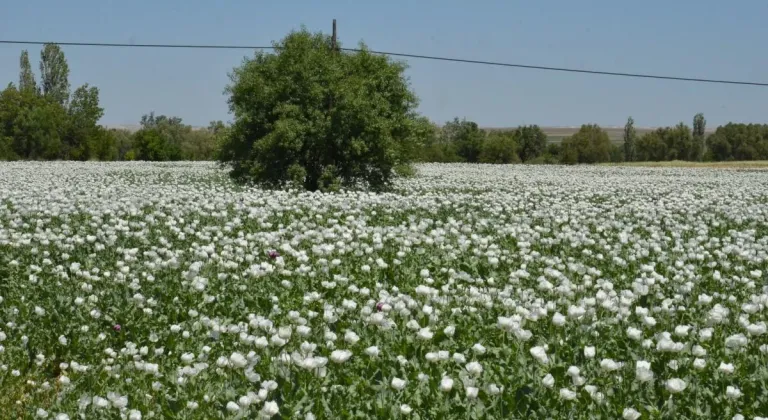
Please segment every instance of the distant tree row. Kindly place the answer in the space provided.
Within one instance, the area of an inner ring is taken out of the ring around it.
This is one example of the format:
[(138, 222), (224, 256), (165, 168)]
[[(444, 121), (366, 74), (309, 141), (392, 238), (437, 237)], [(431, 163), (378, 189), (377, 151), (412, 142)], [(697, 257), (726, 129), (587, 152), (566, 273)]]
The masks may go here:
[(579, 131), (557, 143), (548, 143), (546, 134), (536, 125), (522, 126), (513, 131), (487, 131), (479, 128), (477, 124), (471, 121), (455, 119), (441, 127), (424, 120), (423, 144), (416, 154), (415, 160), (426, 162), (515, 163), (544, 163), (583, 164), (607, 162), (658, 161), (680, 160), (695, 161), (768, 160), (768, 125), (731, 123), (717, 128), (715, 132), (706, 136), (706, 121), (702, 113), (694, 115), (692, 128), (682, 122), (672, 127), (662, 127), (638, 136), (634, 127), (634, 120), (629, 117), (624, 129), (623, 144), (612, 143), (606, 131), (596, 124), (582, 125)]
[(628, 161), (654, 161), (677, 160), (698, 161), (716, 159), (713, 155), (705, 153), (706, 147), (705, 130), (706, 122), (702, 113), (694, 115), (693, 130), (682, 122), (673, 127), (662, 127), (638, 137), (634, 128), (634, 121), (630, 116), (625, 126), (623, 148), (624, 153), (623, 160)]
[(674, 160), (707, 161), (758, 160), (768, 159), (768, 125), (758, 124), (729, 123), (716, 129), (714, 133), (705, 136), (706, 121), (703, 114), (699, 113), (694, 117), (692, 129), (681, 122), (677, 126), (660, 128), (645, 134), (638, 138), (634, 130), (631, 116), (625, 126), (624, 145), (624, 160), (629, 161), (653, 161)]
[(141, 129), (132, 134), (126, 130), (113, 130), (119, 137), (117, 160), (167, 161), (192, 160), (214, 160), (218, 147), (228, 128), (220, 121), (211, 122), (206, 129), (194, 129), (190, 126), (182, 123), (182, 119), (178, 117), (168, 117), (164, 115), (155, 116), (154, 112), (141, 117)]
[(548, 164), (563, 163), (586, 163), (607, 162), (621, 159), (621, 152), (617, 146), (612, 144), (605, 131), (596, 125), (584, 125), (578, 132), (559, 143), (548, 143), (546, 133), (537, 125), (522, 126), (512, 131), (491, 130), (487, 131), (479, 128), (477, 124), (471, 121), (456, 118), (441, 127), (424, 120), (423, 125), (429, 128), (424, 130), (422, 147), (417, 151), (414, 160), (425, 162), (456, 162), (501, 164), (514, 163)]
[(71, 93), (68, 80), (69, 68), (63, 53), (57, 45), (48, 44), (41, 50), (40, 63), (40, 82), (38, 83), (32, 70), (27, 51), (23, 51), (20, 58), (20, 70), (18, 87), (11, 83), (0, 94), (0, 158), (7, 159), (111, 159), (114, 142), (108, 131), (96, 124), (103, 114), (103, 108), (99, 107), (98, 88), (85, 84)]
[(558, 151), (547, 147), (547, 136), (538, 126), (534, 125), (520, 127), (513, 131), (494, 131), (488, 132), (479, 128), (475, 122), (456, 118), (440, 127), (422, 118), (423, 131), (421, 148), (416, 151), (415, 160), (426, 162), (457, 162), (480, 163), (498, 163), (543, 162), (553, 159)]
[(0, 94), (0, 160), (58, 160), (212, 160), (215, 156), (216, 145), (226, 128), (222, 122), (213, 122), (207, 129), (197, 130), (183, 124), (180, 118), (161, 116), (156, 116), (152, 113), (142, 118), (141, 129), (134, 133), (124, 130), (107, 129), (98, 124), (105, 110), (99, 105), (99, 91), (97, 87), (86, 84), (70, 92), (69, 78), (69, 67), (63, 52), (57, 44), (46, 44), (40, 53), (40, 77), (38, 82), (32, 69), (27, 50), (21, 53), (18, 86), (11, 82)]
[[(675, 126), (659, 128), (638, 136), (631, 116), (625, 126), (623, 144), (612, 143), (604, 129), (594, 124), (583, 125), (578, 132), (557, 143), (548, 143), (546, 134), (536, 125), (522, 126), (513, 131), (483, 130), (475, 122), (457, 118), (440, 127), (415, 112), (416, 97), (404, 80), (404, 64), (391, 62), (365, 52), (349, 56), (327, 48), (329, 37), (303, 31), (290, 34), (282, 41), (286, 54), (256, 56), (232, 75), (233, 84), (228, 87), (230, 109), (238, 117), (233, 127), (216, 120), (204, 129), (194, 129), (179, 118), (151, 113), (143, 116), (138, 132), (105, 128), (98, 123), (105, 111), (99, 104), (99, 88), (85, 84), (70, 92), (68, 63), (59, 45), (45, 44), (40, 54), (39, 77), (32, 71), (28, 51), (21, 51), (19, 79), (0, 92), (0, 160), (30, 159), (35, 160), (218, 160), (231, 166), (234, 178), (255, 178), (268, 185), (282, 185), (286, 179), (301, 179), (306, 188), (316, 189), (333, 184), (351, 184), (360, 178), (373, 185), (387, 185), (393, 168), (404, 167), (409, 161), (488, 163), (555, 163), (570, 164), (631, 161), (700, 160), (711, 161), (768, 159), (768, 125), (730, 123), (705, 136), (706, 121), (701, 113), (694, 116), (692, 128), (681, 122)], [(310, 78), (306, 69), (315, 69)]]

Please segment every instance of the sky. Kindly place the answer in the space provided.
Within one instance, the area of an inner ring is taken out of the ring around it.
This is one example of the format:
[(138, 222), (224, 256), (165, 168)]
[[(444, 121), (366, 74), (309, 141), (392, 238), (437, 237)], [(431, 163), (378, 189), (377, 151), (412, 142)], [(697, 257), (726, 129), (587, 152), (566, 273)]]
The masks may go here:
[[(373, 50), (547, 66), (705, 78), (768, 82), (768, 59), (764, 43), (768, 36), (768, 1), (744, 0), (734, 3), (712, 0), (640, 1), (462, 1), (446, 0), (328, 1), (162, 0), (35, 1), (7, 0), (0, 14), (0, 40), (83, 42), (268, 45), (303, 25), (312, 31), (331, 32), (332, 19), (337, 19), (338, 37), (343, 46), (353, 47), (362, 40)], [(731, 122), (768, 123), (768, 87), (721, 85), (554, 72), (408, 59), (407, 77), (420, 100), (419, 111), (439, 124), (457, 117), (470, 119), (485, 127), (509, 127), (524, 124), (547, 126), (576, 126), (587, 123), (621, 127), (630, 115), (639, 127), (667, 126), (683, 121), (690, 124), (695, 113), (704, 112), (709, 127)], [(87, 47), (63, 47), (69, 65), (72, 90), (85, 82), (98, 87), (105, 112), (101, 122), (108, 125), (136, 124), (146, 112), (181, 117), (186, 124), (202, 126), (213, 120), (231, 121), (223, 89), (229, 83), (228, 73), (253, 52), (246, 50), (190, 50)], [(18, 58), (22, 49), (29, 49), (34, 70), (38, 69), (40, 46), (0, 45), (0, 84), (18, 81)]]

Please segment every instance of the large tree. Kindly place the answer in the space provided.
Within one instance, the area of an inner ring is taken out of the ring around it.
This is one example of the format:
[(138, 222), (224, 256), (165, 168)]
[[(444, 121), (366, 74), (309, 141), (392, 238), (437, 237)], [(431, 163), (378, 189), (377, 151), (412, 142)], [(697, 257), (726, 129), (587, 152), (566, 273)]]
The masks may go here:
[(42, 159), (51, 160), (60, 158), (63, 134), (67, 119), (66, 110), (57, 103), (49, 101), (39, 97), (22, 93), (22, 100), (25, 102), (13, 124), (14, 149), (21, 156), (27, 159)]
[(170, 117), (163, 115), (156, 116), (154, 112), (142, 116), (141, 123), (141, 128), (134, 136), (135, 159), (140, 160), (153, 160), (166, 161), (181, 160), (183, 155), (182, 150), (185, 139), (191, 130), (191, 128), (183, 123), (181, 118), (177, 117)]
[(310, 190), (331, 189), (339, 185), (366, 185), (375, 189), (385, 187), (391, 182), (394, 167), (409, 160), (416, 139), (414, 135), (416, 98), (404, 74), (405, 64), (393, 61), (388, 57), (372, 53), (361, 43), (359, 52), (346, 52), (331, 48), (331, 37), (301, 28), (275, 43), (274, 53), (259, 52), (233, 71), (228, 89), (230, 109), (234, 115), (234, 122), (220, 154), (220, 160), (232, 169), (231, 174), (235, 179), (278, 188), (290, 182)]
[(694, 150), (694, 145), (690, 127), (681, 121), (680, 123), (673, 127), (668, 127), (661, 130), (660, 132), (666, 144), (667, 150), (667, 155), (666, 160), (693, 160)]
[(515, 136), (518, 146), (518, 153), (520, 158), (524, 163), (538, 157), (544, 153), (547, 145), (547, 135), (536, 125), (518, 127), (515, 132)]
[(563, 140), (562, 150), (563, 163), (588, 163), (609, 162), (611, 158), (612, 145), (607, 134), (602, 128), (595, 124), (586, 124), (581, 126), (580, 130), (571, 136)]
[(19, 87), (19, 90), (26, 91), (37, 92), (37, 86), (30, 62), (28, 52), (27, 50), (23, 50), (20, 57)]
[(464, 119), (455, 118), (453, 121), (448, 122), (443, 126), (441, 134), (445, 139), (444, 141), (453, 145), (459, 157), (465, 162), (474, 163), (478, 162), (483, 146), (485, 138), (485, 134), (475, 122)]
[(624, 159), (627, 163), (635, 160), (635, 151), (636, 131), (634, 127), (634, 119), (630, 116), (625, 124), (623, 140), (624, 142)]
[(59, 46), (55, 44), (45, 44), (41, 52), (40, 68), (41, 76), (41, 85), (43, 95), (63, 106), (69, 100), (70, 88), (68, 79), (69, 73), (69, 68), (63, 52)]
[(707, 156), (713, 160), (721, 161), (734, 160), (764, 160), (768, 159), (768, 125), (750, 124), (729, 123), (725, 125), (718, 127), (714, 133), (707, 138), (708, 148)]
[(664, 137), (664, 129), (658, 129), (651, 132), (646, 133), (637, 139), (636, 146), (636, 158), (640, 161), (662, 161), (667, 159), (667, 146)]
[(520, 159), (517, 153), (517, 143), (513, 132), (492, 132), (487, 137), (484, 143), (478, 160), (483, 163), (493, 163), (500, 164), (519, 163)]
[(98, 122), (103, 115), (104, 110), (99, 105), (99, 92), (98, 88), (85, 84), (74, 91), (68, 110), (69, 122), (68, 133), (65, 140), (65, 155), (70, 158), (84, 160), (89, 159), (97, 154), (97, 150), (102, 150), (103, 146), (98, 143), (110, 137), (105, 137), (105, 132), (99, 129)]

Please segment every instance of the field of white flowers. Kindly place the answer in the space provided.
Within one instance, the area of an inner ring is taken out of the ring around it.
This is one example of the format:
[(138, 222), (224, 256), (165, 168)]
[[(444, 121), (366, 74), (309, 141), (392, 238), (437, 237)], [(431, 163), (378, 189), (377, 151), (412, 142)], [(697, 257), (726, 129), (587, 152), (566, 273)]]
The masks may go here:
[(353, 418), (449, 419), (582, 418), (757, 419), (768, 414), (768, 263), (768, 172), (656, 168), (424, 165), (416, 178), (399, 181), (396, 191), (386, 194), (351, 192), (329, 195), (236, 188), (212, 164), (84, 163), (5, 163), (0, 165), (0, 418), (96, 419)]

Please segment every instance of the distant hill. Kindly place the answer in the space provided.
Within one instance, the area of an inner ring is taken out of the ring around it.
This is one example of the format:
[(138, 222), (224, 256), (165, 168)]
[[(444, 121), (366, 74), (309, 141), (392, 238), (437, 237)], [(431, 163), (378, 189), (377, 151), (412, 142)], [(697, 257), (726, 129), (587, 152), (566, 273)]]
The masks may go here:
[(141, 127), (140, 124), (123, 124), (125, 125), (117, 124), (107, 124), (103, 126), (108, 129), (112, 129), (125, 130), (132, 132), (138, 131)]
[[(108, 124), (104, 126), (108, 129), (121, 129), (126, 130), (132, 132), (136, 132), (141, 128), (141, 124)], [(192, 127), (193, 130), (203, 129), (207, 127), (193, 126)]]

